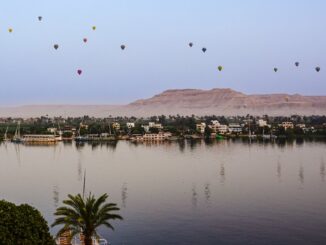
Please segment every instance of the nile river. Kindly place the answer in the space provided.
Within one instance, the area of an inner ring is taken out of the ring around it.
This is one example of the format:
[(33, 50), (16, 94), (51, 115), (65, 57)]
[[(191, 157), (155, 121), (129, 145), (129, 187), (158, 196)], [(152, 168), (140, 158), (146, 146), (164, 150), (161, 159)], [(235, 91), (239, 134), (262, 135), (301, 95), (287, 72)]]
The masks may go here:
[(108, 192), (111, 202), (117, 203), (121, 208), (124, 221), (113, 223), (116, 231), (100, 230), (100, 234), (113, 245), (131, 244), (154, 245), (175, 245), (206, 244), (210, 245), (229, 244), (303, 244), (326, 244), (326, 144), (315, 142), (272, 144), (247, 143), (226, 141), (217, 142), (212, 144), (184, 142), (145, 145), (121, 141), (116, 144), (77, 146), (73, 143), (61, 143), (55, 146), (29, 146), (6, 143), (0, 144), (0, 198), (17, 203), (28, 203), (39, 209), (50, 224), (54, 221), (53, 213), (69, 193), (75, 194), (82, 192), (83, 176), (86, 169), (86, 193), (92, 192), (97, 195)]

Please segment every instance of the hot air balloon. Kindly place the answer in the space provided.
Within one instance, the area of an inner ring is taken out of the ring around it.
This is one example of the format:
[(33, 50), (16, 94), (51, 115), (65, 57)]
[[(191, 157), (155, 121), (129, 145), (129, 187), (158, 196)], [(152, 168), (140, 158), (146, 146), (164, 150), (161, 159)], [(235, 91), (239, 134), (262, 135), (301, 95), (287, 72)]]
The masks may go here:
[(95, 31), (96, 30), (96, 26), (94, 26), (91, 28)]
[(204, 53), (208, 50), (205, 48), (206, 47), (202, 48), (202, 52)]
[(295, 62), (295, 66), (298, 67), (299, 67), (300, 63), (299, 62)]
[(85, 43), (87, 43), (88, 39), (86, 38), (84, 38), (83, 41)]
[(218, 70), (221, 71), (223, 70), (223, 67), (222, 66), (218, 66)]
[(81, 75), (82, 74), (82, 70), (78, 69), (80, 70), (77, 70), (78, 75)]
[(187, 45), (189, 45), (189, 47), (193, 47), (193, 43), (191, 42)]
[(12, 33), (13, 31), (12, 27), (11, 29), (10, 27), (8, 30), (9, 33)]
[(126, 46), (124, 45), (122, 45), (120, 46), (121, 50), (125, 50)]
[(59, 46), (60, 45), (56, 44), (52, 47), (55, 47), (53, 48), (57, 50), (59, 47)]
[(39, 21), (42, 21), (42, 18), (44, 17), (40, 16), (38, 18)]
[(315, 70), (318, 72), (320, 72), (321, 68), (320, 67), (316, 67)]
[(274, 68), (274, 72), (277, 72), (278, 70), (278, 68)]

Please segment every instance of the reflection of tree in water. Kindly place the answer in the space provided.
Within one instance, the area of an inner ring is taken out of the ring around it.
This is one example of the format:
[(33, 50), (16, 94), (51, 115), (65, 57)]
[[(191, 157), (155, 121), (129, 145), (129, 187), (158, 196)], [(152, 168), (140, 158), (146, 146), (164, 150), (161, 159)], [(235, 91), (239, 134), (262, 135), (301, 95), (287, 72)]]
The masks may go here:
[(224, 163), (221, 163), (219, 175), (220, 175), (220, 181), (223, 185), (225, 182), (225, 168)]
[(185, 140), (179, 140), (178, 143), (180, 152), (184, 152), (185, 148)]
[(192, 197), (191, 202), (192, 200), (192, 205), (195, 209), (197, 206), (198, 199), (197, 196), (198, 196), (197, 193), (196, 189), (196, 185), (193, 185), (192, 190)]
[(54, 207), (57, 208), (59, 204), (59, 190), (58, 186), (54, 186), (53, 189), (53, 195)]
[(301, 165), (299, 169), (299, 179), (302, 185), (304, 182), (304, 169), (302, 165)]
[(280, 181), (281, 181), (282, 173), (282, 168), (280, 160), (278, 160), (277, 165), (277, 176), (279, 180)]
[(209, 201), (211, 196), (210, 184), (208, 183), (206, 184), (205, 184), (204, 188), (204, 192), (206, 200), (207, 201)]
[(122, 187), (121, 197), (122, 201), (122, 207), (125, 208), (126, 208), (126, 202), (128, 195), (127, 190), (128, 192), (127, 183), (124, 183)]
[(326, 176), (325, 167), (325, 162), (323, 158), (321, 160), (320, 171), (321, 179), (324, 183), (325, 181), (325, 174)]

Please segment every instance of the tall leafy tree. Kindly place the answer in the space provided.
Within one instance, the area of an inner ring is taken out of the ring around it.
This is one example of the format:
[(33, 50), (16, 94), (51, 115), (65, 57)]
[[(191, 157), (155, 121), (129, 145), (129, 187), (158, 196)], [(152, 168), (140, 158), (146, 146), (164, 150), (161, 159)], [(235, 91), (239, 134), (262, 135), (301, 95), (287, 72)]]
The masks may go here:
[(62, 202), (66, 205), (58, 208), (55, 213), (55, 216), (58, 216), (52, 226), (63, 225), (63, 227), (59, 230), (58, 235), (59, 236), (69, 230), (72, 237), (78, 234), (82, 234), (85, 240), (85, 245), (92, 245), (92, 237), (98, 237), (97, 230), (99, 227), (103, 225), (113, 230), (114, 230), (113, 225), (108, 221), (117, 219), (122, 220), (121, 216), (115, 213), (115, 212), (120, 210), (115, 203), (106, 203), (108, 195), (104, 194), (97, 199), (91, 193), (87, 198), (83, 198), (80, 194), (76, 195), (77, 196), (68, 195), (68, 199)]

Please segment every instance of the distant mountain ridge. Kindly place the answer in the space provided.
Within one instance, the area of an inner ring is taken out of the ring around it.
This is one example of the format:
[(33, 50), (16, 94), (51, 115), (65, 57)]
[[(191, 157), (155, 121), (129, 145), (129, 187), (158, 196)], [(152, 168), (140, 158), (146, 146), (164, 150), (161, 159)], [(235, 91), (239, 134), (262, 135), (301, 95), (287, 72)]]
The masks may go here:
[(252, 114), (253, 115), (262, 115), (267, 114), (273, 116), (284, 116), (296, 114), (301, 115), (326, 115), (326, 96), (305, 96), (298, 94), (257, 94), (249, 95), (230, 89), (216, 89), (211, 90), (189, 89), (175, 89), (167, 90), (148, 99), (141, 99), (126, 105), (41, 105), (14, 107), (0, 107), (0, 117), (32, 117), (45, 115), (54, 116), (80, 116), (87, 115), (96, 117), (121, 116), (135, 116), (170, 115), (174, 115), (178, 114), (183, 115), (223, 115), (227, 116)]

